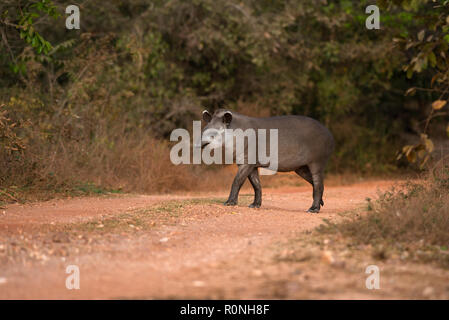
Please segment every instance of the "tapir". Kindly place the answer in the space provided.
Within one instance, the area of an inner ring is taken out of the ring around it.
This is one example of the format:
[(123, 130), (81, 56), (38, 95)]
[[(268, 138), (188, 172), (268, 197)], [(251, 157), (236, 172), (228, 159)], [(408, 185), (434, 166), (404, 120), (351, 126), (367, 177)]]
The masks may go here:
[[(323, 199), (324, 185), (323, 180), (325, 167), (334, 149), (334, 140), (330, 131), (318, 121), (306, 116), (291, 115), (259, 118), (246, 116), (230, 110), (218, 109), (211, 115), (207, 110), (203, 111), (203, 119), (205, 123), (201, 137), (201, 149), (212, 143), (214, 148), (223, 147), (225, 129), (242, 130), (252, 129), (257, 130), (264, 129), (268, 131), (272, 129), (277, 129), (278, 139), (277, 171), (282, 172), (294, 171), (313, 186), (313, 202), (307, 212), (318, 213), (324, 204)], [(258, 168), (268, 166), (257, 161), (253, 163), (244, 163), (238, 164), (238, 171), (233, 181), (229, 197), (224, 204), (228, 206), (237, 205), (239, 192), (247, 177), (255, 191), (254, 201), (249, 207), (258, 209), (262, 203), (262, 192)], [(243, 156), (234, 153), (234, 159)], [(216, 134), (204, 134), (212, 131)]]

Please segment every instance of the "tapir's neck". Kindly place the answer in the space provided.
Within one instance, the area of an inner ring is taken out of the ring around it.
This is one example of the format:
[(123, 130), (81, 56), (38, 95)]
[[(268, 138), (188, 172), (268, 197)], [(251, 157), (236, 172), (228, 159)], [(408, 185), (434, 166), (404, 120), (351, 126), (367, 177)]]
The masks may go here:
[(257, 126), (255, 122), (256, 122), (257, 118), (251, 117), (237, 113), (233, 112), (233, 115), (231, 124), (229, 128), (232, 129), (242, 129), (242, 130), (250, 128), (256, 128)]

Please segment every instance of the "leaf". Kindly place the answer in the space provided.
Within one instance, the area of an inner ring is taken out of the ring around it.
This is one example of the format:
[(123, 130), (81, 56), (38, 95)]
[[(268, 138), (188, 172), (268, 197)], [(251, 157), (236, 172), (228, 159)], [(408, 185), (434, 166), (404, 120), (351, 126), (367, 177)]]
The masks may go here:
[(418, 153), (418, 158), (424, 158), (425, 154), (426, 156), (426, 151), (424, 150), (419, 150)]
[(449, 43), (449, 34), (447, 34), (444, 36), (444, 40), (448, 43)]
[(441, 100), (437, 100), (432, 103), (432, 104), (433, 109), (435, 110), (439, 110), (441, 109), (446, 105), (447, 101)]
[(422, 30), (418, 33), (418, 40), (421, 41), (424, 39), (425, 34), (425, 30), (424, 29)]
[(410, 88), (406, 91), (405, 96), (411, 95), (412, 97), (416, 92), (416, 87), (412, 87)]
[(416, 153), (412, 150), (407, 154), (407, 158), (410, 163), (414, 163), (416, 160)]
[(414, 42), (408, 42), (405, 47), (406, 50), (408, 50), (417, 44)]
[(403, 147), (402, 152), (406, 155), (407, 155), (412, 151), (414, 146), (412, 145), (407, 145)]
[(433, 140), (427, 139), (425, 141), (426, 150), (430, 153), (433, 152), (434, 149), (434, 145), (432, 141)]
[(428, 154), (421, 163), (420, 166), (421, 171), (423, 169), (425, 165), (428, 161), (430, 157), (430, 155)]
[(428, 56), (428, 59), (432, 67), (435, 67), (437, 63), (436, 57), (433, 51), (431, 51)]
[(435, 81), (438, 79), (439, 75), (438, 73), (436, 74), (432, 77), (431, 83), (431, 87), (433, 87)]

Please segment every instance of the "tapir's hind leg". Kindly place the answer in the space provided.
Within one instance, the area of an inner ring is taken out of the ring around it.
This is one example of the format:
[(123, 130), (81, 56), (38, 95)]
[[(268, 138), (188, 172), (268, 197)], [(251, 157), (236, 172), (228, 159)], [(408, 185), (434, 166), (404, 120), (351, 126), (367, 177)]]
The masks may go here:
[(308, 212), (314, 213), (318, 213), (320, 210), (320, 206), (322, 202), (322, 198), (324, 190), (323, 178), (324, 176), (324, 166), (321, 165), (316, 163), (313, 163), (309, 165), (310, 172), (312, 176), (313, 186), (313, 202), (311, 208), (309, 208)]
[(255, 195), (254, 202), (248, 207), (252, 208), (260, 208), (262, 201), (262, 193), (260, 181), (259, 177), (258, 168), (254, 168), (254, 170), (249, 174), (248, 178), (254, 189)]
[(312, 174), (311, 173), (308, 166), (306, 165), (301, 167), (294, 171), (303, 178), (313, 186)]
[(319, 173), (313, 174), (312, 173), (313, 181), (313, 202), (311, 208), (309, 208), (308, 212), (314, 213), (318, 213), (320, 210), (320, 206), (322, 201), (322, 197), (324, 190), (323, 179), (323, 175), (320, 171)]
[[(295, 170), (296, 173), (303, 178), (313, 186), (314, 186), (314, 183), (312, 174), (308, 166), (306, 165)], [(320, 205), (324, 207), (324, 203), (321, 195), (320, 201)], [(319, 212), (319, 207), (318, 210)]]

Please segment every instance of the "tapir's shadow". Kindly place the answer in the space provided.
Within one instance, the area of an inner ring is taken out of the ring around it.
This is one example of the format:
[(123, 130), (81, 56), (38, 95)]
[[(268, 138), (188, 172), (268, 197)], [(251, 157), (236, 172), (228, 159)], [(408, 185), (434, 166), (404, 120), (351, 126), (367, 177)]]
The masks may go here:
[(299, 207), (297, 209), (293, 209), (276, 206), (266, 206), (262, 205), (261, 208), (254, 210), (260, 210), (264, 211), (271, 210), (279, 212), (292, 213), (298, 213), (307, 212), (308, 207), (303, 207), (305, 208)]

